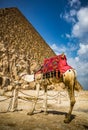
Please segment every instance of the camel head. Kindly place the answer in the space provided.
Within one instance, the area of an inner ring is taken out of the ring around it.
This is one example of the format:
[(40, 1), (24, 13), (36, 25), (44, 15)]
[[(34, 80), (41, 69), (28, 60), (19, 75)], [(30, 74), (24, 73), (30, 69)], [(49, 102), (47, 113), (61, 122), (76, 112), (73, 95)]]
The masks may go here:
[(30, 66), (30, 70), (31, 74), (33, 74), (39, 70), (40, 67), (41, 69), (41, 65), (35, 60), (33, 60), (32, 62), (31, 60)]

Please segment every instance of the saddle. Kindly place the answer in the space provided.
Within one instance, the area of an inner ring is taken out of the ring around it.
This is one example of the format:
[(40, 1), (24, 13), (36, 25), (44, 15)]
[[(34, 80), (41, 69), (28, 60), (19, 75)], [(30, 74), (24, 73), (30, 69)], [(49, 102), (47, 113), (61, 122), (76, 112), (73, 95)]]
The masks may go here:
[(73, 68), (67, 64), (67, 59), (65, 55), (63, 54), (59, 55), (57, 55), (53, 57), (45, 59), (43, 65), (41, 69), (41, 71), (43, 74), (43, 79), (48, 78), (57, 77), (55, 78), (60, 78), (62, 75), (64, 73), (69, 69)]

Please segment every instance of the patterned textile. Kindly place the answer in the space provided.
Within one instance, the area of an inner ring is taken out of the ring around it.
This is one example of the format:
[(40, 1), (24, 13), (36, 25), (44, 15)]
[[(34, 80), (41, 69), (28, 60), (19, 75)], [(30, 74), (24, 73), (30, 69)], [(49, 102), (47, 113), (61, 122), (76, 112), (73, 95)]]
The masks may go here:
[(73, 68), (67, 64), (67, 60), (66, 56), (61, 54), (62, 55), (53, 56), (55, 57), (48, 58), (44, 60), (44, 63), (42, 67), (42, 73), (44, 74), (54, 71), (60, 71), (60, 73), (63, 73), (67, 71), (67, 70)]

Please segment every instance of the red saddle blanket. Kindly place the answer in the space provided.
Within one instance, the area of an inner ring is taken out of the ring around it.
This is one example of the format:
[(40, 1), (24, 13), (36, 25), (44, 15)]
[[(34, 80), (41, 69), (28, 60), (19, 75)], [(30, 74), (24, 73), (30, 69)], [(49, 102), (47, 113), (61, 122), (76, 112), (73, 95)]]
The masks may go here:
[(62, 55), (58, 55), (50, 58), (45, 59), (44, 62), (42, 69), (42, 71), (44, 74), (49, 72), (56, 71), (60, 71), (60, 73), (63, 73), (67, 71), (67, 70), (73, 68), (67, 64), (67, 60), (66, 56), (61, 54)]

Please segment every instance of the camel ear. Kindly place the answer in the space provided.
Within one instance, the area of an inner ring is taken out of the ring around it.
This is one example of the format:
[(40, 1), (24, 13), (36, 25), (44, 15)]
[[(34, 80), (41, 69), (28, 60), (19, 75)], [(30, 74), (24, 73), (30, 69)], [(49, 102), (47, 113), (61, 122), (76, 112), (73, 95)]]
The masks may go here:
[(63, 51), (61, 55), (65, 55)]
[(61, 55), (62, 58), (64, 58), (65, 54), (64, 55), (64, 51)]

